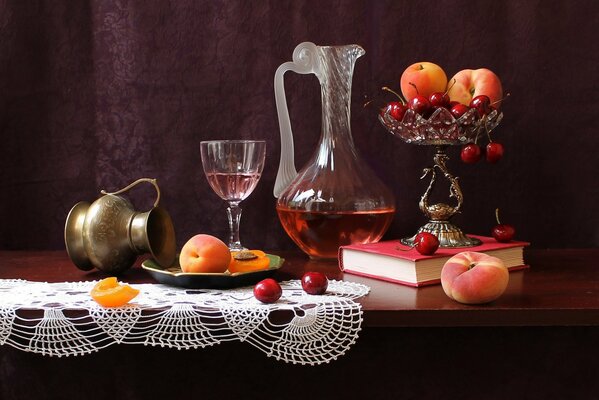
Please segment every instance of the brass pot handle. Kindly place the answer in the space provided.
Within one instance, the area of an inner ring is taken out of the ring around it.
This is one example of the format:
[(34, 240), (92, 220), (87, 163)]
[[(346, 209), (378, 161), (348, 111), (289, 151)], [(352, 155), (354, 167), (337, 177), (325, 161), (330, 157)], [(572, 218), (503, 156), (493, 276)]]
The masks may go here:
[(104, 195), (117, 195), (122, 193), (130, 189), (140, 183), (144, 182), (148, 182), (152, 184), (155, 188), (157, 193), (157, 196), (153, 206), (154, 208), (158, 206), (160, 199), (160, 190), (157, 184), (157, 180), (153, 178), (141, 178), (123, 188), (114, 192), (106, 192), (104, 189), (99, 192)]

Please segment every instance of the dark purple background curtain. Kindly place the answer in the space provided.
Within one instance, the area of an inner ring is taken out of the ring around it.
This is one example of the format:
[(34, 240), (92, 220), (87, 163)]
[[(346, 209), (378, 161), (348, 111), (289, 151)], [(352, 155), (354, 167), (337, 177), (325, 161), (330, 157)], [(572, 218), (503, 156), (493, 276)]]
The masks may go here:
[[(597, 222), (599, 129), (598, 114), (599, 6), (593, 1), (179, 1), (0, 1), (0, 249), (63, 249), (63, 226), (68, 211), (78, 200), (95, 201), (101, 189), (115, 190), (141, 177), (157, 177), (163, 193), (163, 204), (173, 217), (179, 244), (195, 233), (203, 232), (226, 238), (227, 229), (224, 205), (210, 189), (201, 171), (199, 141), (220, 138), (266, 138), (268, 155), (264, 175), (255, 193), (245, 202), (241, 230), (242, 240), (251, 247), (271, 249), (294, 248), (279, 224), (272, 192), (279, 156), (279, 133), (273, 91), (273, 76), (278, 65), (291, 59), (293, 48), (303, 40), (322, 45), (358, 43), (366, 49), (366, 55), (357, 62), (353, 81), (352, 130), (357, 148), (380, 177), (396, 192), (397, 214), (386, 238), (391, 239), (410, 234), (425, 221), (416, 204), (427, 183), (419, 180), (421, 169), (430, 163), (432, 149), (408, 145), (388, 134), (377, 121), (375, 108), (362, 108), (364, 101), (380, 93), (380, 86), (398, 87), (399, 75), (410, 63), (429, 60), (440, 64), (450, 76), (464, 68), (489, 67), (499, 75), (511, 97), (504, 105), (505, 118), (494, 137), (506, 146), (506, 157), (497, 165), (482, 163), (472, 166), (459, 163), (459, 149), (450, 149), (450, 168), (460, 177), (465, 196), (464, 212), (454, 220), (470, 233), (487, 234), (494, 223), (494, 208), (501, 208), (504, 221), (516, 225), (519, 239), (531, 241), (534, 247), (586, 247), (599, 245)], [(314, 150), (320, 130), (320, 92), (316, 77), (286, 74), (286, 86), (296, 146), (298, 169)], [(129, 196), (138, 209), (149, 209), (154, 199), (150, 185), (133, 190)]]

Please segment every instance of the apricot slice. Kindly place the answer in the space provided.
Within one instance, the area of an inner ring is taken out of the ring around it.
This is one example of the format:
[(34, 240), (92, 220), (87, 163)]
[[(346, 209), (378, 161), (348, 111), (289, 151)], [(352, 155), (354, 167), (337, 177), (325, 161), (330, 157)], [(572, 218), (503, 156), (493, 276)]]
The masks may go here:
[[(270, 264), (270, 259), (262, 250), (246, 250), (239, 252), (231, 252), (231, 261), (228, 267), (229, 273), (243, 272), (247, 272), (263, 270), (268, 268)], [(249, 256), (241, 253), (251, 253)]]
[(108, 277), (98, 282), (90, 292), (92, 298), (99, 304), (104, 307), (119, 307), (125, 305), (139, 294), (139, 290), (135, 289), (128, 285), (120, 285), (118, 282), (116, 277)]

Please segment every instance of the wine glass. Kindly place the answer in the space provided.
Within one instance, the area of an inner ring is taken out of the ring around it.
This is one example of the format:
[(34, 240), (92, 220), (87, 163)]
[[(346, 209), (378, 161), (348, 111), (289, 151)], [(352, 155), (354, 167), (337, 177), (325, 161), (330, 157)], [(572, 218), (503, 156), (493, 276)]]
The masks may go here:
[(201, 141), (200, 146), (203, 169), (209, 183), (215, 193), (228, 203), (227, 211), (230, 233), (228, 246), (231, 251), (239, 251), (245, 249), (240, 242), (239, 233), (239, 227), (242, 211), (238, 204), (250, 195), (256, 186), (261, 176), (264, 165), (266, 144), (263, 140), (213, 140), (211, 141)]

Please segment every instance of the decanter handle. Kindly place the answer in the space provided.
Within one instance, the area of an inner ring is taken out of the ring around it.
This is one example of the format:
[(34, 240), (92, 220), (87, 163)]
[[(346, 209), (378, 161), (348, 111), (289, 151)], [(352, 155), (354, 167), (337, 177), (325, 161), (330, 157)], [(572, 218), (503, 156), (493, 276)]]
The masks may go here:
[(314, 73), (320, 78), (320, 68), (317, 53), (317, 47), (314, 43), (308, 42), (304, 42), (295, 47), (293, 54), (293, 61), (284, 63), (276, 70), (274, 81), (275, 98), (280, 129), (281, 147), (280, 160), (279, 167), (273, 191), (274, 196), (278, 198), (297, 175), (294, 160), (294, 145), (284, 86), (284, 73), (289, 70), (301, 74), (307, 74)]

